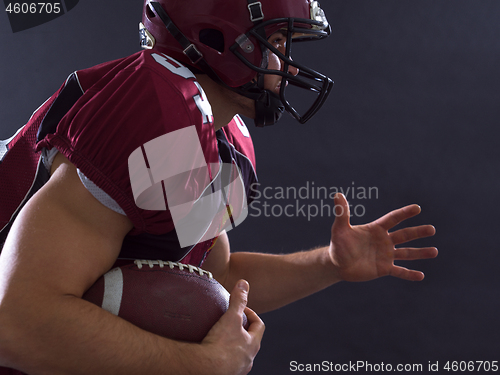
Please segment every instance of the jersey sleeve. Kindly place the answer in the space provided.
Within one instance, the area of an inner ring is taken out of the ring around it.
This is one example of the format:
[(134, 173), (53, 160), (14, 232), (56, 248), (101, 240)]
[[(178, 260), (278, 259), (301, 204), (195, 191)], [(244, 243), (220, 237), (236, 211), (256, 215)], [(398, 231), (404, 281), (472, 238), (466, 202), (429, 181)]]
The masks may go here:
[[(205, 181), (210, 180), (219, 163), (219, 159), (210, 106), (199, 85), (190, 71), (166, 56), (153, 51), (144, 51), (126, 59), (75, 73), (75, 77), (81, 89), (81, 96), (57, 125), (55, 131), (49, 133), (38, 143), (38, 148), (56, 148), (63, 154), (88, 178), (118, 203), (134, 225), (133, 233), (164, 234), (174, 229), (170, 211), (158, 205), (158, 198), (162, 190), (163, 180), (184, 173), (192, 174), (175, 180), (174, 190), (191, 189), (191, 195), (197, 195), (204, 187)], [(199, 182), (199, 186), (182, 186), (182, 182), (191, 180)], [(155, 173), (164, 174), (156, 178)], [(183, 169), (175, 170), (180, 164)], [(156, 195), (150, 189), (156, 189)], [(198, 177), (204, 173), (205, 178)]]

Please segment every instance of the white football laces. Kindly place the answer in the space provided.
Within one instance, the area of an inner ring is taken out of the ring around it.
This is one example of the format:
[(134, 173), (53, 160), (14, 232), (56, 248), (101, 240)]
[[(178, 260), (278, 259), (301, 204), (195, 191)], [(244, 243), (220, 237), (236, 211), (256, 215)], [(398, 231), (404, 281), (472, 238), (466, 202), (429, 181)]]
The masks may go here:
[(143, 265), (148, 265), (151, 269), (156, 265), (162, 268), (167, 266), (171, 269), (174, 269), (174, 267), (178, 267), (181, 271), (186, 268), (191, 273), (197, 272), (200, 276), (207, 275), (209, 279), (213, 279), (213, 276), (211, 272), (204, 270), (199, 267), (196, 267), (192, 265), (184, 264), (176, 262), (157, 260), (135, 260), (134, 262), (140, 270)]

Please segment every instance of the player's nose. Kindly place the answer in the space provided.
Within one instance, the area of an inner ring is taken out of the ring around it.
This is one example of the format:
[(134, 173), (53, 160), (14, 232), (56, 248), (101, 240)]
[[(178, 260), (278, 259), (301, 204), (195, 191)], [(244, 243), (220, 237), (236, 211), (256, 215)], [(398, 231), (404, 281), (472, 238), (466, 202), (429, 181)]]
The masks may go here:
[(297, 67), (293, 66), (289, 66), (288, 73), (294, 75), (292, 76), (297, 76), (299, 72), (299, 69)]
[[(298, 69), (297, 67), (292, 65), (288, 65), (288, 73), (294, 76), (298, 75), (299, 71), (299, 67)], [(280, 70), (284, 71), (286, 67), (283, 61), (281, 61), (282, 69)]]

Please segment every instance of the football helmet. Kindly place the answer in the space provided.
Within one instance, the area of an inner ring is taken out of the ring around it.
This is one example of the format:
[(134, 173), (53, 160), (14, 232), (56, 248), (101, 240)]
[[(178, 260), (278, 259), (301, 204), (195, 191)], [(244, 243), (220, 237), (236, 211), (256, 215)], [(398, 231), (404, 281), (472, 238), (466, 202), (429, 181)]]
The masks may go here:
[[(229, 1), (219, 0), (202, 1), (194, 0), (173, 1), (169, 0), (145, 0), (142, 21), (140, 25), (141, 47), (146, 48), (154, 48), (191, 67), (241, 95), (255, 100), (256, 115), (255, 122), (257, 126), (271, 125), (277, 122), (285, 110), (301, 123), (308, 121), (322, 106), (330, 92), (334, 82), (326, 76), (292, 60), (292, 43), (326, 38), (331, 30), (325, 15), (318, 2), (310, 0), (233, 0)], [(313, 98), (304, 110), (300, 111), (290, 103), (287, 96), (288, 84), (309, 91)], [(268, 74), (280, 75), (281, 79), (279, 95), (264, 88), (264, 76)], [(267, 39), (276, 32), (281, 32), (286, 38), (286, 47), (284, 53), (277, 49)], [(268, 69), (268, 56), (270, 50), (281, 60), (283, 69), (279, 71)]]

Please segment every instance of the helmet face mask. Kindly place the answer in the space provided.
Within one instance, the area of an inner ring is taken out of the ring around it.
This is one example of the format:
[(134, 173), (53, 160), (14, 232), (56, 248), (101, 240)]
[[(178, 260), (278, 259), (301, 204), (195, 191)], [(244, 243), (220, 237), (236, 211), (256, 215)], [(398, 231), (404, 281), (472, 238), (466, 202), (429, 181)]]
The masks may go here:
[[(256, 66), (246, 59), (242, 43), (235, 43), (230, 49), (246, 66), (257, 72), (259, 77), (256, 81), (260, 89), (264, 90), (262, 76), (270, 74), (282, 77), (280, 87), (279, 97), (284, 109), (302, 124), (306, 122), (320, 109), (333, 87), (333, 81), (326, 76), (292, 60), (292, 44), (300, 42), (325, 39), (330, 33), (329, 25), (323, 21), (288, 18), (271, 20), (258, 25), (251, 29), (246, 35), (247, 39), (251, 36), (257, 39), (263, 51), (268, 50), (277, 56), (282, 63), (282, 70), (271, 70), (265, 66)], [(316, 94), (316, 98), (309, 108), (303, 115), (288, 102), (286, 95), (288, 84), (307, 90)], [(269, 37), (276, 32), (281, 32), (286, 39), (286, 47), (284, 53), (279, 50), (269, 41)], [(289, 73), (290, 67), (295, 67), (298, 74)]]
[[(219, 83), (239, 94), (256, 101), (256, 126), (271, 125), (278, 121), (285, 110), (301, 123), (308, 121), (319, 109), (325, 101), (334, 83), (330, 78), (292, 60), (292, 45), (299, 42), (323, 39), (330, 35), (330, 28), (324, 14), (317, 1), (305, 0), (263, 0), (253, 3), (249, 0), (243, 0), (199, 2), (195, 0), (185, 0), (181, 2), (145, 0), (141, 30), (141, 44), (146, 48), (155, 48), (190, 66), (202, 71)], [(316, 96), (308, 109), (298, 111), (287, 99), (287, 84), (297, 88), (304, 89)], [(278, 95), (264, 87), (264, 75), (274, 75), (282, 77)], [(267, 38), (279, 31), (286, 37), (286, 47), (284, 51), (277, 50)], [(267, 69), (268, 53), (274, 53), (281, 61), (281, 70)], [(295, 71), (296, 75), (288, 71)]]

